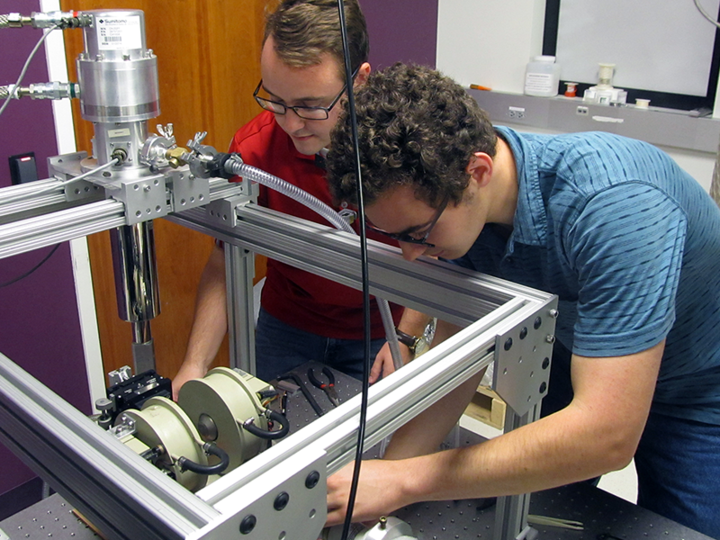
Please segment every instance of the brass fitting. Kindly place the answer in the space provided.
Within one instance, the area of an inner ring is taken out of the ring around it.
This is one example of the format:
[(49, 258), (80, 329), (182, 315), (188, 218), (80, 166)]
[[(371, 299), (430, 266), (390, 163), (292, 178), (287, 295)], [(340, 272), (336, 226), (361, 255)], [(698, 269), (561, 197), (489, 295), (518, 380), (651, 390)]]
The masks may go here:
[(186, 164), (186, 162), (180, 158), (183, 154), (188, 152), (188, 150), (182, 147), (174, 147), (166, 152), (166, 157), (170, 166), (176, 168)]

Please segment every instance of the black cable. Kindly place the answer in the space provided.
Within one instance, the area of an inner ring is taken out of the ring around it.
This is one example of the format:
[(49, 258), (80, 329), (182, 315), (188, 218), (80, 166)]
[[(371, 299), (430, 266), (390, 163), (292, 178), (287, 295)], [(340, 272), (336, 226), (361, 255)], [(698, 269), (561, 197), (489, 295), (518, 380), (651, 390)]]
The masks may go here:
[(241, 424), (242, 428), (259, 438), (267, 440), (278, 440), (286, 436), (289, 431), (289, 423), (286, 417), (275, 411), (268, 409), (266, 411), (269, 418), (281, 426), (281, 429), (274, 431), (263, 430), (254, 425), (254, 419), (252, 417), (245, 422)]
[(57, 250), (61, 246), (58, 243), (45, 257), (44, 259), (40, 261), (37, 265), (28, 271), (23, 274), (4, 283), (0, 283), (0, 289), (11, 285), (27, 277), (33, 273), (41, 267)]
[(177, 462), (182, 471), (189, 470), (199, 474), (208, 475), (221, 474), (228, 467), (230, 460), (229, 455), (219, 447), (213, 443), (205, 443), (202, 448), (206, 454), (218, 457), (221, 461), (214, 465), (202, 465), (191, 460), (183, 456), (179, 458)]
[(364, 359), (360, 416), (358, 431), (358, 437), (354, 468), (349, 497), (347, 511), (343, 527), (342, 540), (348, 540), (358, 485), (364, 443), (369, 389), (371, 324), (370, 323), (370, 303), (366, 230), (359, 155), (359, 142), (352, 76), (353, 70), (351, 64), (343, 0), (338, 0), (338, 7), (340, 26), (343, 48), (348, 99), (348, 107), (356, 165), (357, 194), (359, 230), (361, 253), (361, 262), (364, 320)]

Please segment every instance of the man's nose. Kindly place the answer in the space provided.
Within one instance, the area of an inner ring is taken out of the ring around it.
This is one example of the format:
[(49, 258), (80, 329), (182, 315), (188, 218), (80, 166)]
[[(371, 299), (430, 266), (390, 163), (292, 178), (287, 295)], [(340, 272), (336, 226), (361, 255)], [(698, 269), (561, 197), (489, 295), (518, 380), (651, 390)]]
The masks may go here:
[(293, 132), (298, 131), (305, 127), (305, 120), (299, 116), (297, 114), (293, 109), (287, 109), (285, 116), (285, 124), (289, 132)]
[(403, 257), (404, 258), (409, 261), (413, 261), (426, 252), (427, 246), (422, 244), (409, 243), (403, 242), (399, 242)]

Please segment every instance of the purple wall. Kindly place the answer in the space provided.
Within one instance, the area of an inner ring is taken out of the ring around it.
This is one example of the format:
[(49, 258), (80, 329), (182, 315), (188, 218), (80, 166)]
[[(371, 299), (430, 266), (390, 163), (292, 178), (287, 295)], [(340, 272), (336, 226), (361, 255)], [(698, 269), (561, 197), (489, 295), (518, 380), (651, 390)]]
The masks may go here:
[[(86, 413), (91, 412), (69, 247), (66, 242), (32, 275), (12, 285), (0, 288), (0, 351), (71, 403)], [(43, 99), (38, 101), (26, 99), (12, 101), (0, 118), (0, 188), (10, 186), (8, 156), (29, 151), (35, 151), (39, 178), (47, 178), (47, 157), (57, 154), (51, 104)], [(0, 85), (15, 83), (28, 55), (42, 35), (40, 29), (0, 29), (0, 50), (4, 59), (0, 63)], [(33, 473), (0, 444), (0, 496), (34, 477)], [(46, 248), (0, 260), (0, 284), (4, 284), (35, 266), (53, 247)], [(40, 47), (24, 79), (23, 85), (48, 80), (44, 46)], [(0, 0), (0, 13), (20, 12), (23, 16), (39, 10), (39, 2), (35, 0)]]
[(370, 38), (370, 62), (374, 70), (385, 68), (399, 61), (407, 63), (423, 64), (434, 68), (436, 63), (437, 22), (438, 16), (438, 0), (359, 0), (367, 21)]

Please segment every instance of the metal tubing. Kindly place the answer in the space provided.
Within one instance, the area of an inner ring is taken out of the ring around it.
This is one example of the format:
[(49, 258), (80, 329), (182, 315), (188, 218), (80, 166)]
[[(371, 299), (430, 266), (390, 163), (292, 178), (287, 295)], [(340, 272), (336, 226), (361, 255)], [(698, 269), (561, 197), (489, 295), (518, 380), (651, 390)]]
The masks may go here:
[(120, 227), (111, 231), (111, 239), (115, 276), (116, 292), (120, 319), (130, 322), (142, 322), (150, 320), (160, 313), (159, 295), (155, 254), (153, 221), (149, 221), (133, 225)]
[(160, 306), (154, 240), (153, 222), (149, 221), (132, 225), (126, 225), (111, 231), (111, 240), (117, 302), (120, 319), (133, 323), (133, 350), (136, 374), (155, 368), (154, 350), (149, 321), (160, 313)]

